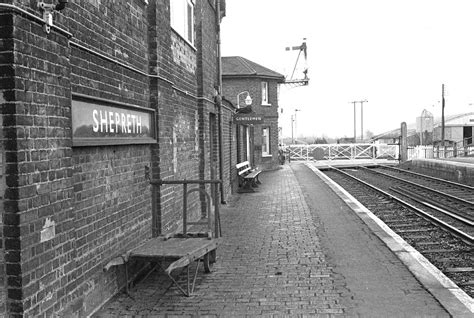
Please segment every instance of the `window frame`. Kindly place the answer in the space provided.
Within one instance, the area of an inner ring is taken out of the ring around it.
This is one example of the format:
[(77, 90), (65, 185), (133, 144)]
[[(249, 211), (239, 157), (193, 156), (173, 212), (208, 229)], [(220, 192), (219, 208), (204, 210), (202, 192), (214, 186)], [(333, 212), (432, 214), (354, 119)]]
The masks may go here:
[(188, 43), (194, 47), (195, 41), (195, 20), (194, 16), (195, 10), (195, 0), (170, 0), (170, 25), (173, 30)]
[[(271, 144), (270, 131), (271, 131), (270, 127), (262, 127), (262, 151), (262, 157), (268, 157), (272, 156), (271, 151)], [(268, 151), (264, 151), (263, 149), (266, 148), (267, 150)], [(264, 132), (266, 131), (267, 133), (265, 134)]]
[(262, 95), (261, 99), (261, 104), (265, 106), (271, 106), (271, 104), (269, 102), (269, 82), (267, 81), (262, 81), (261, 84), (261, 95)]

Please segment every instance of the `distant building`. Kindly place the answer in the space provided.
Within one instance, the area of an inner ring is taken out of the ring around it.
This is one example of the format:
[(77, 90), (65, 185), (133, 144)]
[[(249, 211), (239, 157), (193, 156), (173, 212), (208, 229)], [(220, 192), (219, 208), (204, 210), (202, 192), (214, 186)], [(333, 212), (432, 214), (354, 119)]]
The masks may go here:
[[(236, 106), (238, 112), (255, 114), (254, 118), (262, 118), (254, 123), (249, 121), (240, 123), (236, 120), (237, 152), (237, 162), (249, 160), (253, 166), (257, 166), (263, 170), (275, 168), (278, 164), (278, 98), (279, 84), (283, 83), (285, 79), (283, 75), (247, 59), (242, 57), (232, 56), (232, 57), (222, 57), (222, 69), (223, 95), (226, 100)], [(251, 98), (251, 104), (247, 105), (245, 102), (246, 98), (249, 103)]]
[[(466, 113), (447, 117), (445, 121), (445, 141), (455, 142), (459, 144), (468, 145), (473, 144), (474, 118), (474, 113)], [(441, 141), (442, 135), (442, 126), (440, 120), (434, 125), (433, 136), (433, 141), (436, 142)]]
[(337, 144), (343, 144), (356, 143), (355, 138), (351, 137), (345, 137), (337, 139)]
[[(417, 118), (417, 124), (407, 124), (407, 140), (408, 146), (427, 145), (435, 144), (441, 142), (442, 130), (442, 126), (441, 119), (433, 119), (426, 113), (422, 113), (423, 116)], [(464, 113), (466, 114), (461, 114), (446, 116), (445, 121), (445, 141), (467, 145), (473, 143), (474, 121), (474, 113)], [(370, 140), (374, 142), (392, 144), (399, 144), (400, 134), (400, 127), (374, 136)]]

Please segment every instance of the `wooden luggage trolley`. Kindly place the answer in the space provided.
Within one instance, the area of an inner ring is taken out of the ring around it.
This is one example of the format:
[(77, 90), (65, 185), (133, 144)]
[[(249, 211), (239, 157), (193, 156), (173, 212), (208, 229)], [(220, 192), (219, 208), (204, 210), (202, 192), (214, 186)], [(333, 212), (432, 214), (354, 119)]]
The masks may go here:
[[(130, 260), (141, 260), (155, 263), (170, 279), (175, 286), (186, 296), (191, 296), (194, 290), (195, 283), (201, 262), (203, 264), (205, 273), (210, 273), (212, 265), (216, 260), (216, 250), (221, 236), (218, 187), (220, 180), (149, 180), (153, 187), (165, 185), (177, 185), (182, 184), (183, 188), (183, 204), (182, 219), (183, 223), (182, 232), (159, 237), (152, 238), (128, 252), (126, 256), (121, 257), (123, 261), (118, 263), (126, 264), (125, 272), (128, 280), (128, 264)], [(195, 192), (200, 192), (206, 199), (206, 216), (197, 222), (188, 222), (187, 209), (188, 196)], [(171, 274), (174, 270), (179, 268), (186, 268), (187, 272), (187, 281), (185, 287), (181, 286)], [(211, 185), (212, 200), (214, 204), (214, 221), (211, 215), (211, 196), (200, 186)], [(195, 261), (198, 261), (192, 280), (189, 265)], [(194, 232), (188, 232), (189, 226), (197, 227), (200, 231)], [(199, 186), (188, 190), (188, 185), (197, 185)], [(110, 266), (119, 265), (116, 263), (111, 263)], [(128, 281), (126, 291), (128, 294)], [(165, 268), (162, 264), (168, 264)], [(204, 232), (201, 228), (205, 228)]]

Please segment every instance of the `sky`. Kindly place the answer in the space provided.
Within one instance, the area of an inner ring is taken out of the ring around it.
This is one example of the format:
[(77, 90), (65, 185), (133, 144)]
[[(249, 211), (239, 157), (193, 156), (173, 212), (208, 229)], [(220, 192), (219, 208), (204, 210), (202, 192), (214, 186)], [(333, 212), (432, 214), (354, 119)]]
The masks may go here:
[[(308, 56), (307, 60), (309, 85), (301, 87), (280, 86), (279, 106), (282, 110), (279, 121), (284, 136), (292, 137), (291, 117), (295, 118), (293, 129), (294, 136), (354, 137), (354, 101), (368, 100), (363, 105), (363, 117), (360, 103), (356, 103), (356, 127), (357, 139), (361, 134), (361, 129), (376, 134), (399, 128), (402, 122), (414, 123), (424, 109), (441, 118), (442, 83), (445, 85), (445, 116), (474, 111), (474, 0), (226, 0), (226, 14), (221, 25), (221, 42), (222, 56), (241, 56), (280, 73), (290, 79), (297, 60), (298, 51), (286, 51), (285, 47), (298, 46), (306, 39)], [(293, 78), (302, 78), (303, 60), (301, 56)]]

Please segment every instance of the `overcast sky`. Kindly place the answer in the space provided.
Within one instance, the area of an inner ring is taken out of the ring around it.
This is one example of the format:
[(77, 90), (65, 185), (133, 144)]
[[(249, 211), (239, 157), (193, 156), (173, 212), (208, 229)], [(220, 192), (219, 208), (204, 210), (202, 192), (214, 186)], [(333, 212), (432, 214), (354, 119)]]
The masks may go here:
[[(399, 127), (401, 122), (413, 123), (425, 108), (436, 117), (441, 117), (441, 88), (444, 83), (447, 92), (445, 114), (456, 114), (474, 111), (474, 89), (474, 0), (226, 0), (226, 15), (222, 23), (222, 56), (241, 56), (281, 73), (289, 78), (294, 68), (298, 51), (285, 51), (285, 47), (299, 45), (307, 37), (308, 52), (309, 86), (296, 88), (281, 87), (280, 106), (283, 110), (280, 120), (284, 136), (291, 136), (291, 115), (295, 115), (295, 109), (301, 109), (296, 114), (296, 135), (340, 137), (354, 137), (354, 111), (352, 101), (368, 100), (363, 107), (363, 130), (377, 134)], [(357, 104), (357, 134), (360, 139), (361, 123), (360, 104)], [(294, 77), (302, 77), (302, 73), (296, 73)]]

